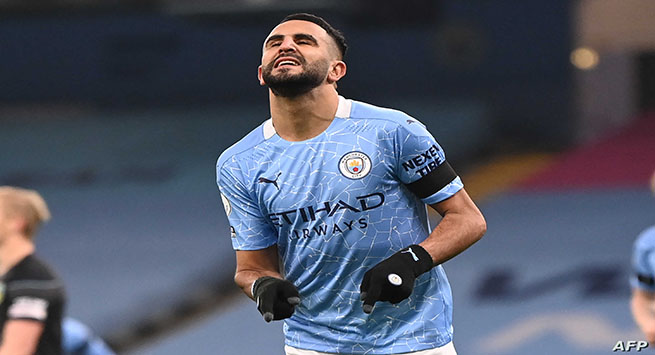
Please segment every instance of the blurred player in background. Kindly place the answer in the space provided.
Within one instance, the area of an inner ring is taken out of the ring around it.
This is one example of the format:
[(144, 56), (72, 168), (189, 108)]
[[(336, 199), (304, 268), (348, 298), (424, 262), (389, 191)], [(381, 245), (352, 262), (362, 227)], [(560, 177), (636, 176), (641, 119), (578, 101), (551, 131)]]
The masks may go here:
[[(632, 261), (633, 267), (633, 272), (631, 277), (632, 295), (631, 308), (634, 319), (649, 342), (655, 344), (655, 225), (643, 231), (638, 237), (634, 244)], [(655, 197), (655, 171), (650, 182), (652, 192)]]
[(35, 255), (35, 247), (33, 239), (41, 224), (51, 217), (44, 199), (35, 191), (12, 187), (2, 186), (0, 190), (0, 274), (2, 278), (0, 285), (0, 326), (1, 332), (0, 355), (37, 354), (62, 354), (62, 316), (65, 303), (65, 297), (63, 284), (53, 271)]
[(69, 355), (116, 355), (111, 348), (86, 325), (76, 319), (67, 316), (63, 321), (62, 325), (63, 339), (62, 337), (64, 354)]
[[(322, 19), (310, 14), (293, 14), (284, 19), (265, 39), (258, 75), (260, 84), (269, 88), (271, 118), (223, 153), (217, 163), (217, 181), (231, 226), (232, 241), (237, 257), (236, 283), (254, 300), (266, 321), (285, 319), (286, 354), (453, 354), (452, 301), (450, 286), (441, 264), (463, 251), (482, 237), (486, 229), (485, 219), (463, 188), (461, 180), (446, 160), (443, 150), (421, 122), (401, 112), (343, 98), (336, 91), (337, 83), (346, 73), (345, 55), (346, 43), (343, 35)], [(436, 229), (429, 229), (426, 204), (444, 216)], [(411, 65), (410, 50), (406, 62)]]

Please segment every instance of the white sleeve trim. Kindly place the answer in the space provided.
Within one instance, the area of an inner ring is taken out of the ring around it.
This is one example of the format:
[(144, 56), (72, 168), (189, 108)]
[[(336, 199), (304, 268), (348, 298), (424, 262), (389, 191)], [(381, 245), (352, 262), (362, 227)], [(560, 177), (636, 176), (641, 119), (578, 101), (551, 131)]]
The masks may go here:
[(39, 298), (27, 297), (17, 297), (9, 307), (7, 313), (9, 319), (24, 318), (35, 319), (41, 321), (45, 321), (47, 317), (48, 301)]
[(460, 177), (458, 176), (452, 181), (447, 185), (439, 191), (428, 197), (421, 200), (427, 204), (433, 204), (438, 203), (452, 196), (464, 187)]

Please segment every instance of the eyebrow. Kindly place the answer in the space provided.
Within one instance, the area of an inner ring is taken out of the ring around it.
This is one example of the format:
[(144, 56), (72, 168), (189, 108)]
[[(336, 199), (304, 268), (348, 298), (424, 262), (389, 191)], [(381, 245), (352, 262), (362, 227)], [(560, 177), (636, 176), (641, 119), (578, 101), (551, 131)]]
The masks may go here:
[[(294, 40), (303, 40), (301, 39), (307, 40), (311, 42), (316, 45), (318, 42), (315, 37), (309, 34), (303, 33), (298, 33), (293, 35)], [(282, 40), (285, 36), (286, 35), (276, 34), (278, 35), (273, 35), (271, 36), (266, 40), (264, 45), (267, 46), (272, 42), (278, 40)]]

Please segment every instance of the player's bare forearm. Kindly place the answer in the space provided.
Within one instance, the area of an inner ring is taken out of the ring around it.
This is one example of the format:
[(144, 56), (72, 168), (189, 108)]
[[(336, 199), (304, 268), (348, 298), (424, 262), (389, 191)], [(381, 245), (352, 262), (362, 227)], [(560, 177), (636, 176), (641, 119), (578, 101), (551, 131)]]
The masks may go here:
[(288, 280), (284, 280), (279, 271), (279, 258), (277, 246), (274, 245), (264, 249), (247, 251), (237, 251), (237, 269), (235, 275), (235, 281), (246, 295), (257, 302), (257, 308), (266, 322), (285, 319), (291, 317), (295, 310), (295, 306), (300, 303), (300, 296), (296, 287)]
[(441, 264), (457, 255), (482, 238), (486, 230), (486, 222), (482, 214), (470, 198), (466, 192), (462, 189), (450, 198), (438, 204), (431, 206), (441, 214), (443, 218), (437, 226), (425, 240), (419, 244), (431, 255), (435, 265)]
[(272, 271), (268, 270), (245, 270), (241, 271), (237, 271), (235, 274), (235, 282), (242, 290), (247, 296), (254, 300), (251, 290), (252, 284), (259, 278), (265, 276), (269, 276), (278, 278), (282, 279), (283, 278), (279, 272)]
[(251, 290), (252, 284), (259, 278), (265, 276), (270, 276), (278, 278), (283, 278), (279, 271), (277, 245), (272, 246), (261, 250), (236, 251), (237, 266), (234, 279), (236, 283), (249, 298), (254, 299)]
[(0, 355), (17, 355), (26, 354), (24, 355), (34, 354), (37, 348), (39, 340), (44, 328), (44, 323), (35, 320), (11, 319), (5, 323), (2, 336), (2, 344), (0, 347)]

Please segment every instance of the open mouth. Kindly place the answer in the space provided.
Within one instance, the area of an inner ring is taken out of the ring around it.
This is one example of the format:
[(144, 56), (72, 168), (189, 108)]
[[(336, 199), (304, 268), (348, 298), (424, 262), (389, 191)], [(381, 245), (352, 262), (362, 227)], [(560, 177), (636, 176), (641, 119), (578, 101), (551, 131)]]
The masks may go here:
[(281, 58), (276, 61), (274, 66), (275, 68), (289, 66), (289, 67), (294, 66), (300, 66), (300, 65), (299, 61), (294, 58), (288, 57), (284, 57), (282, 58)]

